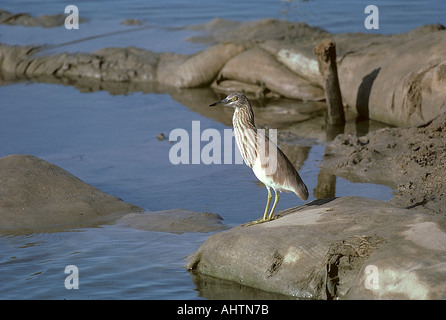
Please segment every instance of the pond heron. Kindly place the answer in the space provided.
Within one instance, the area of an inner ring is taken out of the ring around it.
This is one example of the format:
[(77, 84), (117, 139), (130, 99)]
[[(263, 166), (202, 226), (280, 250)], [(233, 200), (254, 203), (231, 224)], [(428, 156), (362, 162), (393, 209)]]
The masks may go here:
[[(234, 108), (233, 120), (234, 134), (236, 142), (244, 161), (253, 171), (256, 176), (265, 186), (268, 192), (268, 197), (266, 206), (263, 217), (251, 223), (258, 223), (265, 222), (274, 219), (273, 214), (280, 197), (278, 192), (294, 192), (297, 196), (303, 200), (307, 200), (309, 195), (308, 190), (295, 168), (284, 153), (260, 130), (257, 129), (254, 120), (254, 114), (250, 103), (248, 99), (244, 94), (236, 92), (237, 93), (231, 93), (224, 99), (209, 105), (214, 106), (220, 104)], [(270, 213), (268, 213), (272, 197), (271, 188), (274, 190), (275, 194), (274, 202)]]

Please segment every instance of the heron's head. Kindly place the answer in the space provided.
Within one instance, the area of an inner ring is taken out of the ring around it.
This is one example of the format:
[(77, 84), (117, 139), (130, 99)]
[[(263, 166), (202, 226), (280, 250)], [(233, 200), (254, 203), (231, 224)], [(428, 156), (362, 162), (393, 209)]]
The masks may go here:
[(235, 93), (230, 93), (225, 99), (221, 100), (209, 105), (210, 107), (215, 106), (218, 104), (222, 104), (222, 105), (231, 107), (235, 108), (251, 106), (250, 105), (248, 98), (242, 93), (238, 92), (233, 92)]

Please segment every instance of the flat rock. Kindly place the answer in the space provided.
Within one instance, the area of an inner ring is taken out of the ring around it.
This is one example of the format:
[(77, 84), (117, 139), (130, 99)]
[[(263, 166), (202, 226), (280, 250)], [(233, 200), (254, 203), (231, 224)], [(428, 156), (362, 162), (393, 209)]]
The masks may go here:
[[(50, 15), (43, 15), (38, 17), (34, 17), (26, 13), (20, 13), (14, 14), (5, 10), (0, 9), (0, 24), (15, 25), (19, 25), (29, 27), (43, 27), (50, 28), (59, 26), (64, 24), (66, 16), (62, 14)], [(84, 21), (84, 19), (81, 20)]]
[(191, 56), (168, 53), (162, 55), (158, 66), (157, 79), (159, 83), (179, 88), (185, 88), (198, 87), (208, 85), (214, 80), (221, 69), (229, 59), (245, 50), (244, 46), (231, 43), (222, 43), (208, 48)]
[(85, 183), (65, 170), (46, 161), (30, 155), (11, 155), (0, 158), (0, 233), (22, 233), (65, 230), (66, 229), (91, 227), (106, 223), (124, 214), (142, 211), (143, 209), (121, 200)]
[(214, 213), (203, 213), (180, 209), (167, 210), (154, 212), (130, 213), (117, 220), (116, 225), (130, 227), (141, 230), (165, 232), (181, 234), (187, 232), (198, 232), (205, 233), (225, 229), (226, 227), (222, 222), (223, 218), (219, 215)]
[(235, 80), (250, 84), (261, 84), (265, 89), (280, 94), (281, 96), (308, 101), (316, 101), (323, 100), (324, 96), (324, 92), (321, 88), (310, 83), (306, 80), (300, 77), (278, 61), (270, 54), (266, 51), (258, 47), (253, 47), (234, 57), (228, 61), (221, 70), (217, 80), (218, 84), (228, 79)]
[(329, 200), (316, 200), (305, 205), (282, 211), (279, 218), (270, 222), (245, 227), (241, 226), (212, 235), (189, 259), (186, 268), (198, 273), (232, 281), (263, 290), (302, 298), (323, 299), (446, 299), (446, 221), (438, 216), (425, 215), (380, 201), (356, 197), (343, 197)]

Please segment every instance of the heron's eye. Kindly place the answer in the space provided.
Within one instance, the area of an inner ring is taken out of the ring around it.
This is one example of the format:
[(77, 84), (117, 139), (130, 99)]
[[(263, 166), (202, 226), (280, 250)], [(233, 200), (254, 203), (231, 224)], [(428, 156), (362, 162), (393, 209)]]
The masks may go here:
[(231, 99), (233, 101), (237, 101), (238, 99), (238, 97), (236, 96)]

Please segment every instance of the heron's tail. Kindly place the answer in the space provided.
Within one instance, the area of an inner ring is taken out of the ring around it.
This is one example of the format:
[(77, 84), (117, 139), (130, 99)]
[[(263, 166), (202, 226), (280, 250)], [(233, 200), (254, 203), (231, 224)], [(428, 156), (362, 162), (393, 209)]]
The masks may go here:
[(299, 198), (304, 201), (308, 199), (309, 195), (308, 189), (307, 188), (305, 184), (302, 180), (299, 175), (297, 175), (296, 180), (296, 186), (294, 191)]

